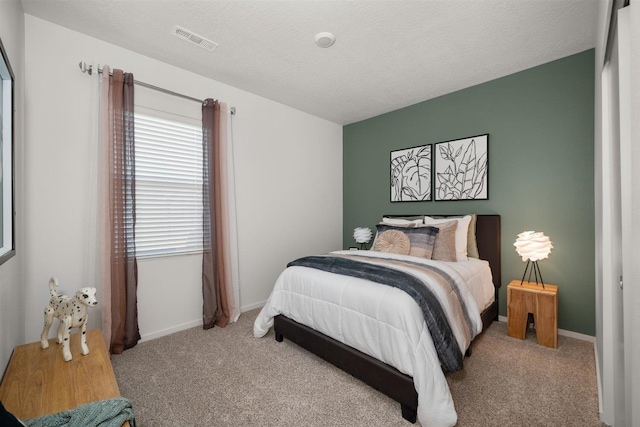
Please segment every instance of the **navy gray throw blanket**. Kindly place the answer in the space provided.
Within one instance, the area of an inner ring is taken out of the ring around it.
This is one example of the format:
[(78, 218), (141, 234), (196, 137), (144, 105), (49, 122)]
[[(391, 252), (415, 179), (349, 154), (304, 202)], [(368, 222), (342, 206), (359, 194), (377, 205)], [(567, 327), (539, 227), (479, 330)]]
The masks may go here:
[(286, 267), (297, 266), (308, 267), (334, 273), (368, 280), (397, 288), (404, 291), (416, 301), (422, 312), (433, 341), (442, 366), (448, 371), (454, 372), (463, 369), (463, 355), (449, 324), (445, 313), (439, 301), (420, 279), (410, 274), (383, 266), (338, 257), (326, 256), (310, 256), (298, 259), (289, 263)]

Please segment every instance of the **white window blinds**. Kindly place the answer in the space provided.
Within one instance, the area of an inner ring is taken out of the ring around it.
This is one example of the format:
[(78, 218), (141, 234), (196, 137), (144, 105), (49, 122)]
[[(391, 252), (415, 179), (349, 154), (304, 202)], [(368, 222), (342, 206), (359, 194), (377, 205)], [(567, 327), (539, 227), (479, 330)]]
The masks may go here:
[(164, 112), (154, 112), (150, 109), (141, 109), (136, 106), (135, 121), (136, 204), (136, 252), (138, 257), (147, 257), (202, 252), (202, 126), (192, 119)]

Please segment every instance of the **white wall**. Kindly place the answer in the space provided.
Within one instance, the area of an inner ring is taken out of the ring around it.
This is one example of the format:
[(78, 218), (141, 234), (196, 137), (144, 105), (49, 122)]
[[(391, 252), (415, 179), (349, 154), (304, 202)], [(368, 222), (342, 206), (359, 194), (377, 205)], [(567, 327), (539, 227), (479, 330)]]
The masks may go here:
[(4, 371), (14, 347), (24, 342), (24, 330), (23, 325), (25, 321), (24, 306), (25, 296), (24, 277), (22, 271), (22, 263), (25, 257), (23, 239), (24, 222), (23, 195), (23, 169), (24, 78), (24, 17), (20, 0), (2, 0), (0, 4), (0, 37), (9, 59), (15, 78), (15, 85), (14, 100), (15, 104), (14, 127), (15, 207), (16, 214), (15, 235), (16, 255), (9, 260), (0, 267), (0, 376)]
[[(91, 141), (92, 129), (92, 78), (78, 70), (78, 62), (105, 64), (133, 72), (136, 79), (195, 97), (220, 99), (237, 108), (233, 121), (239, 242), (240, 306), (244, 309), (260, 306), (267, 298), (277, 276), (287, 262), (298, 256), (342, 247), (342, 127), (283, 105), (30, 16), (26, 15), (26, 158), (26, 243), (25, 272), (27, 287), (26, 316), (26, 341), (34, 341), (40, 333), (42, 308), (48, 300), (47, 284), (49, 276), (56, 275), (69, 293), (77, 287), (89, 285), (94, 273), (94, 259), (89, 236), (92, 231), (93, 170)], [(139, 313), (141, 333), (146, 340), (184, 327), (200, 324), (202, 307), (200, 282), (200, 261), (198, 257), (178, 257), (139, 262)]]

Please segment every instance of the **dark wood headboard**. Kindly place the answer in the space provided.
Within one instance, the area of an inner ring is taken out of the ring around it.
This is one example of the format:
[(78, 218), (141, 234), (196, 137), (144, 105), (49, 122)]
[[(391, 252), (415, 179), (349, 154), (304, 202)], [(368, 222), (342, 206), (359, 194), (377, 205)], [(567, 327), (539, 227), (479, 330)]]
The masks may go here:
[[(493, 280), (496, 290), (501, 287), (501, 234), (500, 215), (492, 214), (477, 214), (476, 235), (478, 249), (480, 258), (489, 262), (492, 273)], [(384, 215), (384, 217), (394, 218), (403, 217), (414, 217), (419, 215)], [(438, 215), (446, 217), (449, 215)], [(455, 217), (460, 215), (451, 215)]]
[(501, 287), (501, 232), (500, 215), (477, 215), (476, 230), (476, 236), (478, 249), (480, 258), (488, 261), (491, 267), (493, 280), (496, 290)]

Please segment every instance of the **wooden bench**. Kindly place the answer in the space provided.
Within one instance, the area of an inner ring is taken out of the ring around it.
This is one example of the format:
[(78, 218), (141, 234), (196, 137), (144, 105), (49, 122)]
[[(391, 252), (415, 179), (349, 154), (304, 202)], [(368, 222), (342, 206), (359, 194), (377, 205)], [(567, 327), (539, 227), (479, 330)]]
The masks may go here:
[[(67, 362), (63, 360), (61, 346), (53, 339), (48, 340), (51, 346), (47, 349), (42, 349), (39, 342), (17, 346), (14, 350), (0, 387), (0, 399), (7, 410), (20, 419), (28, 419), (71, 409), (83, 404), (118, 397), (120, 394), (106, 346), (100, 330), (94, 329), (87, 332), (87, 342), (90, 353), (86, 356), (81, 354), (79, 333), (72, 334), (70, 340), (70, 348), (74, 359)], [(122, 426), (129, 426), (128, 421)]]

